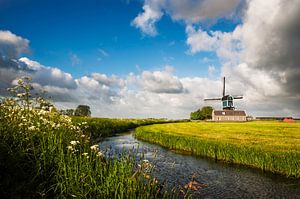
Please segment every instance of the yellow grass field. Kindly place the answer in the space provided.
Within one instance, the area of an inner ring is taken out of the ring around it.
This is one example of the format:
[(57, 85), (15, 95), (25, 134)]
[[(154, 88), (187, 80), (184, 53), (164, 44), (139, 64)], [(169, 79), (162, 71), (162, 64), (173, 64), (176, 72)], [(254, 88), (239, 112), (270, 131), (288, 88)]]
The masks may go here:
[(216, 159), (255, 167), (290, 176), (300, 177), (300, 123), (287, 123), (271, 121), (254, 121), (256, 122), (236, 123), (224, 123), (202, 122), (177, 123), (173, 124), (160, 124), (141, 127), (137, 128), (135, 136), (139, 139), (159, 144), (167, 148), (174, 150), (188, 151), (195, 155), (211, 157)]

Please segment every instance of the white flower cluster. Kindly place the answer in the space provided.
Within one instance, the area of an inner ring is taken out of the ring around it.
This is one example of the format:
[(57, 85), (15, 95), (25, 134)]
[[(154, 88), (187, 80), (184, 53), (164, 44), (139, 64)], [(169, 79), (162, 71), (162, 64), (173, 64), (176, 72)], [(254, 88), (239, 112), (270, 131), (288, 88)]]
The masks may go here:
[(100, 145), (92, 145), (90, 148), (92, 152), (95, 152), (97, 157), (103, 157), (103, 153), (100, 151), (99, 146)]
[(40, 97), (36, 98), (31, 98), (30, 91), (32, 87), (28, 82), (31, 78), (25, 78), (18, 80), (18, 85), (8, 90), (16, 97), (10, 98), (6, 98), (0, 102), (0, 119), (8, 125), (14, 127), (18, 127), (17, 131), (24, 134), (45, 133), (52, 133), (57, 130), (61, 130), (71, 132), (73, 132), (75, 138), (79, 140), (88, 140), (89, 138), (84, 135), (80, 127), (73, 124), (71, 118), (67, 116), (63, 115), (56, 111), (55, 107), (46, 100)]

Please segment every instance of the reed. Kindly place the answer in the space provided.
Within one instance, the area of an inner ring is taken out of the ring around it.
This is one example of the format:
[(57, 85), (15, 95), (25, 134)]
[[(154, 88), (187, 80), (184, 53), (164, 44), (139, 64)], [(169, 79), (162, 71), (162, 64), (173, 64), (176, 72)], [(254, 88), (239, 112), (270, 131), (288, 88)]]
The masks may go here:
[(268, 121), (268, 122), (227, 123), (194, 122), (190, 123), (163, 124), (140, 127), (136, 129), (135, 134), (136, 138), (158, 144), (169, 149), (188, 152), (194, 155), (212, 158), (216, 160), (220, 160), (232, 163), (240, 164), (262, 169), (268, 171), (298, 178), (300, 177), (300, 123), (288, 123)]

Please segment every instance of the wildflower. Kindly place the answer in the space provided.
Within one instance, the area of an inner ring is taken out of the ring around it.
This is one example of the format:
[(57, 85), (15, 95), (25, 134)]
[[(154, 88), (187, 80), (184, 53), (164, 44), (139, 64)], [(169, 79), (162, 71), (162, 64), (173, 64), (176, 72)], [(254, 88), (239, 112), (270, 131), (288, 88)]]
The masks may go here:
[(87, 156), (89, 154), (87, 153), (82, 153), (83, 156)]
[(71, 146), (67, 146), (68, 151), (69, 150), (73, 150), (73, 147)]
[(89, 148), (94, 151), (98, 151), (99, 150), (98, 146), (99, 147), (98, 145), (94, 145)]
[(18, 92), (17, 97), (23, 97), (27, 94), (23, 93), (19, 93)]
[(32, 126), (28, 128), (28, 130), (33, 131), (35, 130), (35, 126)]
[(103, 153), (99, 151), (96, 156), (98, 157), (102, 157), (103, 155)]
[(75, 146), (76, 145), (80, 143), (79, 141), (71, 141), (70, 144)]

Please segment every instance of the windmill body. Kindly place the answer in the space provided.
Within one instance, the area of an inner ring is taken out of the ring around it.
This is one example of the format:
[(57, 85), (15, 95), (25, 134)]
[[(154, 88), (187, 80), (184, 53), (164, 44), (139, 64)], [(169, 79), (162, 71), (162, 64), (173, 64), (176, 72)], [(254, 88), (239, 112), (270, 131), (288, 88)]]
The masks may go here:
[(225, 77), (223, 77), (223, 95), (222, 97), (214, 98), (208, 98), (203, 100), (206, 101), (221, 101), (222, 103), (223, 110), (213, 110), (212, 116), (212, 120), (215, 121), (246, 121), (246, 115), (245, 111), (240, 110), (236, 110), (234, 104), (234, 100), (237, 99), (243, 99), (243, 96), (239, 95), (240, 96), (234, 95), (226, 95), (225, 90)]

